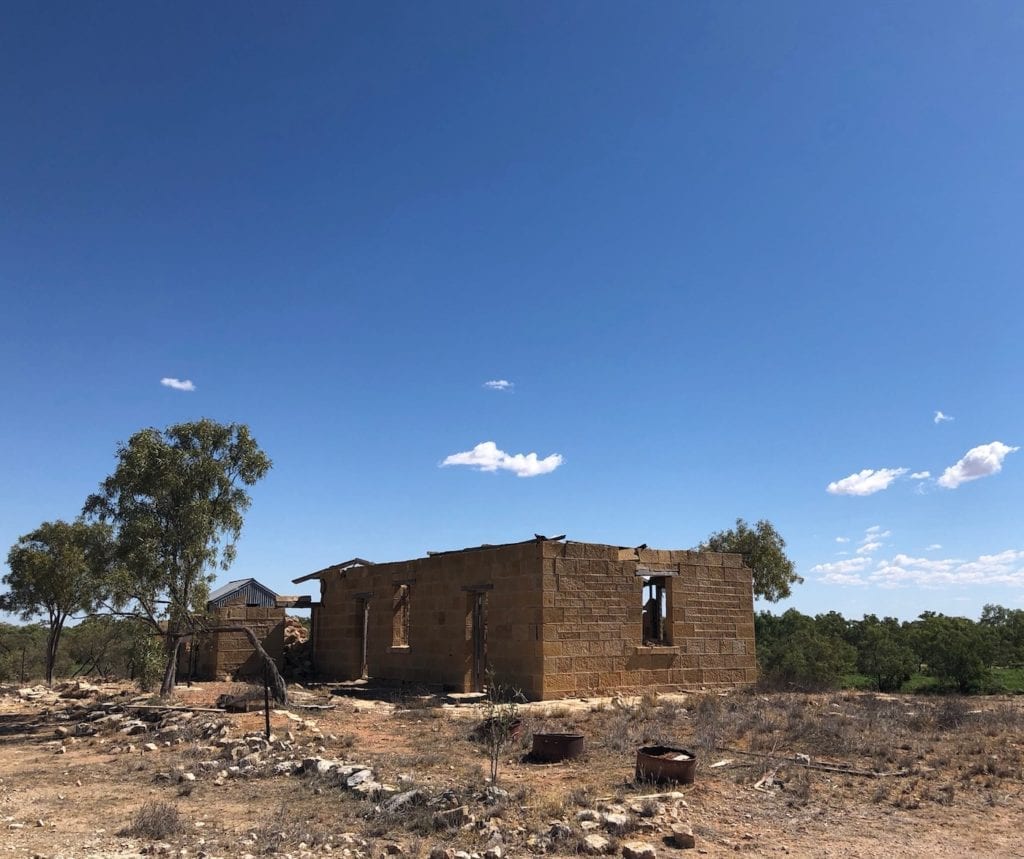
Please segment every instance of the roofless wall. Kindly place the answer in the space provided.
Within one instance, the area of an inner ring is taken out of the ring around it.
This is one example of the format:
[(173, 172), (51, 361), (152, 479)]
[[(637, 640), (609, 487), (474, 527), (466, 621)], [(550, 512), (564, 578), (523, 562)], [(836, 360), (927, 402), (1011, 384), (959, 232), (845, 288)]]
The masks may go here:
[(756, 679), (751, 575), (738, 555), (638, 548), (539, 539), (531, 542), (466, 550), (395, 563), (329, 568), (321, 572), (322, 602), (314, 608), (314, 659), (318, 673), (333, 680), (366, 677), (445, 686), (462, 692), (482, 689), (489, 668), (500, 681), (518, 688), (533, 699), (620, 692), (669, 691), (747, 683)]
[(322, 578), (321, 606), (314, 606), (314, 660), (318, 674), (335, 679), (353, 679), (363, 676), (425, 684), (441, 684), (463, 692), (482, 687), (488, 667), (496, 676), (532, 697), (542, 697), (542, 586), (541, 545), (534, 542), (435, 555), (410, 561), (350, 567), (341, 571), (327, 571)]

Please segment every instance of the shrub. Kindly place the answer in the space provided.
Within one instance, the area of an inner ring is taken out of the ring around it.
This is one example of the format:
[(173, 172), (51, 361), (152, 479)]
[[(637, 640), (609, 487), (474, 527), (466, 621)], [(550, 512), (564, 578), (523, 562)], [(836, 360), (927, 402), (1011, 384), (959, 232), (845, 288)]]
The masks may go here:
[(767, 640), (758, 642), (758, 650), (763, 676), (769, 685), (809, 690), (832, 688), (838, 686), (842, 676), (851, 670), (856, 655), (854, 649), (838, 636), (825, 631), (826, 627), (819, 628), (814, 619), (791, 608), (780, 617), (773, 619), (769, 627), (762, 616), (761, 626)]
[(124, 830), (123, 834), (146, 838), (153, 840), (163, 840), (178, 834), (184, 830), (184, 823), (176, 807), (168, 802), (160, 801), (153, 801), (142, 806), (138, 811), (130, 826)]
[(513, 736), (514, 729), (519, 721), (517, 701), (523, 698), (522, 693), (496, 681), (493, 672), (488, 672), (487, 695), (484, 708), (484, 719), (479, 731), (479, 736), (488, 754), (490, 765), (490, 781), (492, 785), (497, 783), (499, 763), (502, 752)]
[(991, 651), (989, 634), (985, 628), (966, 618), (959, 618), (929, 613), (925, 613), (914, 625), (914, 641), (918, 656), (928, 666), (928, 670), (942, 682), (954, 686), (961, 693), (974, 692), (987, 681)]
[(880, 624), (874, 624), (866, 627), (860, 643), (860, 651), (858, 655), (858, 667), (861, 672), (871, 678), (876, 689), (883, 692), (897, 691), (911, 676), (918, 665), (917, 657), (910, 648), (900, 643), (890, 629)]

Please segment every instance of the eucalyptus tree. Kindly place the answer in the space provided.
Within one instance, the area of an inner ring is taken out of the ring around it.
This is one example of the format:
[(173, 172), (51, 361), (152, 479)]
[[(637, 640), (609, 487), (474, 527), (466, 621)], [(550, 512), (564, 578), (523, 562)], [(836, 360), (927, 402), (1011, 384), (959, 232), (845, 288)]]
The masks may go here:
[(46, 683), (51, 683), (62, 633), (68, 618), (77, 613), (89, 612), (103, 599), (113, 559), (113, 547), (110, 527), (101, 523), (88, 523), (79, 519), (71, 523), (58, 520), (44, 523), (31, 532), (20, 537), (8, 554), (9, 573), (2, 580), (9, 590), (0, 596), (0, 609), (17, 613), (26, 621), (36, 617), (45, 617), (48, 630), (45, 654)]
[(121, 614), (141, 619), (167, 638), (167, 658), (160, 694), (168, 695), (175, 685), (177, 654), (181, 640), (196, 629), (196, 618), (202, 615), (216, 568), (227, 570), (235, 558), (236, 546), (251, 499), (247, 489), (264, 477), (273, 465), (244, 424), (221, 424), (209, 419), (173, 425), (162, 431), (148, 427), (118, 446), (116, 469), (86, 502), (85, 513), (98, 521), (110, 523), (115, 529), (119, 567), (111, 582), (110, 608)]
[(752, 570), (754, 596), (773, 602), (789, 597), (791, 593), (791, 586), (805, 581), (795, 571), (794, 565), (785, 552), (786, 542), (769, 520), (759, 520), (752, 529), (743, 518), (738, 518), (734, 528), (717, 532), (711, 535), (699, 546), (699, 550), (742, 554), (746, 565)]

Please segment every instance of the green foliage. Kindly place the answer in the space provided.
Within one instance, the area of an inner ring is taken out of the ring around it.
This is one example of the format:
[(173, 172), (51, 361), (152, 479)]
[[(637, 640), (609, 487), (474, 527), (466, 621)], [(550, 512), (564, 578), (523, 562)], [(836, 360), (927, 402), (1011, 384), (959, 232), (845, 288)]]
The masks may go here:
[(908, 680), (920, 663), (913, 650), (901, 642), (899, 633), (886, 624), (877, 621), (869, 622), (865, 618), (863, 634), (860, 639), (860, 645), (857, 658), (858, 669), (872, 679), (875, 688), (879, 691), (888, 692), (897, 691)]
[(46, 627), (40, 624), (18, 625), (0, 622), (0, 682), (27, 683), (34, 679), (44, 677), (46, 668), (45, 658), (48, 633)]
[(997, 694), (1024, 694), (1024, 668), (992, 668), (990, 674), (990, 679), (992, 691)]
[(793, 562), (785, 554), (785, 541), (768, 520), (759, 520), (753, 529), (740, 517), (733, 529), (717, 532), (708, 537), (700, 546), (699, 550), (742, 554), (745, 563), (753, 572), (753, 588), (755, 596), (773, 602), (791, 596), (791, 585), (802, 583), (804, 579), (796, 574)]
[(47, 683), (52, 681), (61, 634), (68, 617), (76, 613), (89, 611), (102, 599), (113, 560), (113, 547), (110, 528), (102, 523), (87, 523), (81, 520), (70, 523), (58, 520), (44, 523), (33, 531), (21, 537), (8, 554), (9, 573), (3, 579), (9, 590), (0, 597), (0, 609), (18, 613), (25, 621), (37, 616), (45, 616), (48, 627), (45, 659)]
[(984, 605), (979, 624), (990, 632), (990, 643), (993, 649), (993, 663), (1000, 666), (1018, 665), (1024, 663), (1024, 609), (1010, 609), (997, 605)]
[(991, 662), (992, 652), (989, 633), (986, 628), (966, 618), (949, 617), (925, 611), (913, 626), (911, 640), (920, 661), (928, 666), (928, 671), (944, 683), (951, 684), (962, 693), (975, 691), (985, 684)]
[[(837, 682), (845, 688), (870, 689), (911, 693), (1024, 693), (1024, 641), (1017, 636), (1020, 611), (990, 604), (984, 608), (980, 621), (926, 612), (913, 622), (900, 622), (897, 618), (865, 615), (862, 620), (846, 620), (837, 611), (810, 617), (791, 609), (780, 617), (763, 611), (754, 618), (758, 657), (765, 680), (805, 689)], [(851, 652), (855, 654), (854, 662), (846, 662)]]
[(521, 691), (496, 681), (493, 670), (488, 670), (487, 675), (486, 698), (484, 704), (484, 719), (479, 732), (479, 736), (488, 754), (490, 766), (491, 785), (497, 785), (500, 758), (503, 751), (512, 738), (514, 729), (519, 719), (518, 706), (517, 701), (523, 698)]
[(843, 676), (852, 670), (856, 656), (855, 650), (841, 638), (829, 631), (827, 625), (819, 626), (814, 619), (791, 608), (779, 617), (766, 612), (759, 613), (755, 619), (758, 655), (762, 676), (772, 684), (805, 690), (837, 687)]
[[(167, 617), (172, 634), (192, 628), (192, 618), (203, 609), (216, 566), (226, 570), (235, 558), (235, 548), (251, 498), (246, 490), (267, 474), (272, 465), (244, 424), (220, 424), (206, 419), (171, 426), (162, 432), (152, 428), (139, 431), (117, 449), (117, 467), (85, 505), (86, 514), (115, 526), (121, 572), (112, 582), (112, 601), (117, 608), (126, 608), (158, 629), (161, 618)], [(174, 682), (174, 653), (168, 652), (163, 693), (168, 693)]]
[(135, 680), (143, 691), (149, 691), (157, 687), (161, 680), (165, 670), (166, 655), (161, 639), (145, 627), (135, 623), (132, 636), (133, 646), (132, 656), (128, 663), (129, 677)]

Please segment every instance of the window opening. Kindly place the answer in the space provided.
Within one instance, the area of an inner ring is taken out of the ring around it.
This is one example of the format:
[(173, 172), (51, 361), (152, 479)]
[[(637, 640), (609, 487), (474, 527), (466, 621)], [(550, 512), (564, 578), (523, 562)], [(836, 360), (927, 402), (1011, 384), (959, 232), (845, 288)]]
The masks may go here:
[(643, 577), (642, 592), (642, 617), (643, 645), (670, 645), (669, 627), (667, 616), (667, 578), (658, 576)]
[(395, 586), (393, 602), (393, 624), (392, 647), (409, 647), (410, 619), (410, 586), (405, 584)]

